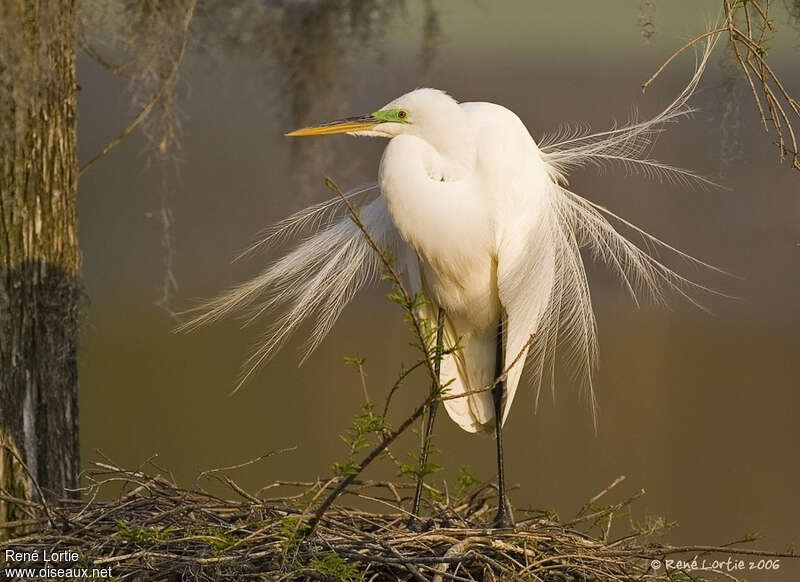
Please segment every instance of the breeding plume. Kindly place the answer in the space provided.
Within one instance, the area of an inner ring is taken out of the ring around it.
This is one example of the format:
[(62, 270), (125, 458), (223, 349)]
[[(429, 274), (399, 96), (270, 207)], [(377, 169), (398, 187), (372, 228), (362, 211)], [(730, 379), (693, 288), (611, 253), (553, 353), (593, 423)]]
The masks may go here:
[[(441, 384), (448, 387), (444, 405), (451, 419), (467, 432), (493, 432), (497, 439), (500, 501), (496, 524), (503, 527), (511, 522), (504, 496), (501, 429), (509, 413), (526, 362), (538, 394), (558, 346), (574, 366), (594, 415), (591, 374), (596, 352), (594, 316), (580, 248), (587, 247), (617, 271), (635, 299), (637, 286), (658, 299), (666, 287), (685, 295), (693, 284), (664, 266), (617, 232), (612, 224), (622, 222), (636, 231), (647, 244), (673, 249), (567, 188), (566, 171), (588, 163), (618, 162), (651, 175), (683, 181), (703, 180), (694, 174), (643, 156), (662, 126), (690, 113), (687, 102), (698, 84), (710, 45), (686, 88), (663, 112), (648, 121), (638, 121), (601, 133), (563, 132), (536, 142), (518, 116), (501, 105), (480, 102), (460, 103), (439, 89), (417, 89), (368, 114), (294, 131), (288, 136), (308, 136), (339, 133), (388, 138), (378, 173), (378, 183), (347, 193), (352, 202), (362, 200), (361, 221), (377, 244), (390, 247), (412, 290), (424, 295), (423, 316), (441, 324), (444, 355), (441, 365)], [(250, 250), (302, 232), (310, 233), (293, 250), (267, 268), (261, 275), (213, 300), (191, 324), (206, 323), (243, 307), (250, 322), (269, 312), (272, 323), (247, 365), (244, 379), (271, 356), (307, 318), (316, 322), (305, 353), (316, 348), (355, 293), (381, 272), (380, 262), (357, 226), (344, 214), (343, 200), (336, 198), (305, 209), (270, 228)], [(429, 432), (435, 410), (432, 406), (425, 429)], [(419, 487), (412, 511), (418, 511)]]

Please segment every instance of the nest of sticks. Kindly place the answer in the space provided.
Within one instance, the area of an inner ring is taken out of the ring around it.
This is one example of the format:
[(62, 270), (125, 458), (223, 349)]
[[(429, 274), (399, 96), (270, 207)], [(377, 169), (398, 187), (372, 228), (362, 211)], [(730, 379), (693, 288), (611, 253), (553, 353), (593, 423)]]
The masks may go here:
[[(638, 525), (630, 518), (630, 505), (645, 492), (641, 491), (618, 503), (600, 504), (624, 478), (620, 478), (589, 501), (574, 518), (560, 522), (555, 515), (541, 511), (517, 509), (517, 525), (510, 529), (491, 529), (486, 525), (495, 511), (496, 491), (491, 484), (458, 485), (457, 491), (426, 486), (430, 517), (410, 522), (407, 509), (413, 483), (352, 480), (339, 498), (319, 519), (310, 511), (342, 478), (307, 483), (275, 482), (254, 495), (241, 488), (221, 469), (202, 473), (225, 484), (230, 495), (215, 495), (201, 488), (184, 489), (158, 471), (126, 470), (109, 462), (95, 463), (86, 476), (90, 484), (81, 500), (63, 500), (56, 504), (18, 500), (29, 518), (0, 526), (15, 529), (17, 536), (0, 544), (6, 567), (39, 569), (48, 565), (42, 559), (57, 552), (63, 561), (48, 566), (100, 573), (95, 579), (190, 581), (232, 579), (303, 581), (443, 581), (518, 580), (573, 582), (645, 580), (690, 582), (711, 577), (735, 579), (715, 557), (797, 557), (794, 552), (767, 552), (730, 545), (718, 546), (674, 547), (657, 541), (670, 524), (657, 518)], [(387, 509), (384, 513), (346, 507), (341, 501), (357, 499)], [(707, 556), (703, 572), (680, 567), (698, 556)], [(625, 533), (612, 536), (618, 521), (624, 523)], [(19, 553), (9, 562), (7, 548)], [(281, 488), (285, 496), (268, 497)], [(68, 564), (63, 563), (65, 555), (75, 559)]]
[[(0, 488), (0, 503), (13, 504), (15, 519), (0, 525), (0, 554), (4, 559), (0, 579), (178, 581), (235, 580), (374, 582), (414, 580), (418, 582), (526, 580), (541, 582), (606, 582), (610, 581), (695, 582), (712, 578), (738, 580), (730, 569), (731, 560), (761, 560), (766, 568), (784, 558), (800, 557), (793, 549), (778, 553), (740, 546), (756, 539), (753, 535), (719, 546), (676, 546), (665, 544), (662, 535), (673, 525), (658, 517), (638, 523), (632, 518), (631, 505), (645, 492), (641, 490), (616, 503), (606, 502), (617, 492), (622, 476), (588, 501), (572, 519), (562, 520), (550, 511), (516, 509), (516, 527), (500, 529), (489, 526), (497, 504), (496, 487), (469, 474), (460, 476), (455, 487), (425, 485), (425, 518), (415, 518), (408, 512), (415, 482), (365, 481), (360, 474), (376, 460), (389, 458), (402, 475), (423, 476), (432, 471), (421, 452), (418, 467), (402, 465), (388, 448), (436, 402), (451, 398), (439, 380), (438, 364), (444, 352), (430, 347), (437, 330), (419, 319), (419, 297), (408, 292), (388, 257), (370, 236), (355, 208), (330, 178), (326, 185), (341, 198), (349, 214), (379, 257), (396, 290), (391, 299), (403, 309), (422, 359), (404, 368), (387, 397), (381, 415), (371, 406), (361, 360), (351, 359), (359, 371), (366, 403), (342, 438), (349, 450), (347, 461), (334, 464), (335, 477), (313, 482), (275, 482), (251, 494), (228, 476), (233, 471), (285, 451), (274, 451), (240, 465), (210, 470), (199, 475), (193, 488), (180, 487), (170, 473), (149, 460), (144, 469), (128, 470), (106, 459), (85, 472), (81, 498), (49, 502), (16, 451), (1, 441), (0, 445), (26, 472), (37, 493), (37, 501), (19, 499)], [(425, 370), (432, 385), (430, 395), (394, 428), (387, 420), (392, 395), (416, 369)], [(200, 487), (201, 478), (224, 484), (224, 493), (215, 493)], [(509, 369), (524, 357), (529, 342), (509, 365)], [(480, 390), (490, 390), (508, 374), (508, 368), (489, 386)]]

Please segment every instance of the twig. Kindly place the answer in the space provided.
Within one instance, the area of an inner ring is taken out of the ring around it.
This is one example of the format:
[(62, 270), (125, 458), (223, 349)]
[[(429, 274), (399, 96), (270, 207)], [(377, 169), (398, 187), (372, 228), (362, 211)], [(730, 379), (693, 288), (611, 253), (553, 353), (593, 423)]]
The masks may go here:
[[(790, 113), (794, 112), (800, 120), (800, 106), (787, 90), (780, 78), (772, 69), (766, 59), (767, 50), (763, 45), (767, 36), (767, 31), (775, 31), (774, 22), (769, 17), (769, 1), (764, 7), (757, 0), (748, 0), (739, 4), (731, 4), (730, 0), (722, 0), (722, 9), (724, 17), (724, 26), (719, 26), (694, 38), (674, 51), (642, 86), (644, 92), (648, 87), (678, 55), (705, 38), (727, 33), (730, 44), (743, 75), (748, 84), (763, 126), (768, 132), (770, 121), (777, 137), (775, 144), (778, 148), (780, 161), (790, 157), (792, 168), (800, 171), (800, 157), (798, 153), (798, 141)], [(746, 32), (737, 26), (736, 13), (739, 8), (743, 9)], [(761, 21), (760, 32), (755, 33), (753, 19)], [(755, 11), (752, 15), (751, 8)]]
[(675, 58), (687, 49), (691, 47), (701, 40), (728, 30), (727, 27), (721, 27), (704, 33), (694, 38), (672, 53), (667, 59), (646, 82), (642, 84), (642, 90), (644, 93), (649, 86), (663, 71)]
[(590, 499), (576, 514), (576, 518), (584, 514), (584, 512), (590, 509), (593, 504), (597, 502), (600, 498), (604, 496), (614, 488), (626, 479), (626, 475), (621, 475), (614, 480), (610, 485)]
[(23, 470), (36, 490), (42, 506), (51, 525), (55, 526), (54, 515), (40, 486), (38, 482), (24, 461), (10, 445), (3, 440), (0, 440), (0, 446), (10, 454)]
[[(405, 307), (412, 322), (413, 328), (421, 347), (425, 347), (427, 340), (419, 318), (412, 308), (413, 301), (411, 296), (403, 284), (400, 276), (392, 263), (367, 230), (353, 205), (334, 181), (326, 176), (325, 181), (326, 186), (341, 198), (345, 205), (351, 218), (364, 236), (367, 243), (377, 255), (402, 297)], [(425, 362), (432, 380), (437, 385), (438, 391), (441, 391), (441, 384), (435, 372), (435, 365), (428, 351), (424, 348)]]
[(363, 470), (368, 465), (383, 452), (383, 450), (419, 418), (424, 412), (429, 404), (435, 397), (435, 395), (431, 395), (399, 426), (397, 430), (385, 432), (383, 437), (380, 443), (373, 448), (353, 470), (353, 472), (344, 477), (338, 482), (333, 490), (325, 499), (316, 511), (313, 518), (309, 523), (309, 534), (313, 533), (322, 517), (334, 501), (341, 493)]
[(202, 478), (214, 473), (239, 469), (260, 462), (260, 461), (273, 456), (278, 455), (297, 450), (297, 445), (277, 450), (269, 451), (254, 459), (238, 464), (230, 466), (206, 470), (202, 472), (195, 478), (195, 482)]
[(639, 491), (624, 501), (617, 504), (596, 512), (582, 516), (574, 518), (564, 524), (564, 527), (571, 527), (579, 523), (596, 519), (604, 516), (612, 512), (616, 512), (632, 503), (645, 494), (645, 489), (640, 489)]
[(388, 409), (395, 392), (399, 389), (403, 381), (415, 370), (419, 367), (425, 364), (425, 360), (420, 360), (408, 368), (403, 370), (390, 390), (385, 401), (382, 415), (385, 419), (388, 414)]
[(193, 0), (188, 9), (183, 24), (183, 35), (180, 47), (172, 69), (148, 102), (128, 126), (115, 138), (110, 142), (97, 154), (79, 168), (78, 175), (80, 176), (96, 162), (107, 154), (121, 143), (150, 113), (154, 107), (162, 97), (175, 78), (182, 62), (188, 42), (189, 36), (188, 30), (196, 7), (196, 0)]
[(436, 369), (436, 363), (426, 347), (428, 341), (424, 332), (422, 324), (414, 310), (412, 297), (405, 288), (399, 275), (391, 262), (367, 230), (354, 207), (335, 182), (327, 176), (325, 182), (327, 187), (340, 197), (346, 206), (350, 217), (363, 234), (368, 244), (376, 253), (402, 297), (404, 306), (411, 320), (413, 328), (425, 356), (424, 361), (428, 370), (435, 389), (427, 399), (394, 431), (385, 431), (381, 440), (351, 471), (347, 476), (343, 477), (321, 504), (309, 524), (309, 534), (313, 533), (323, 515), (344, 489), (376, 458), (401, 434), (418, 418), (423, 414), (426, 409), (441, 393), (442, 387)]

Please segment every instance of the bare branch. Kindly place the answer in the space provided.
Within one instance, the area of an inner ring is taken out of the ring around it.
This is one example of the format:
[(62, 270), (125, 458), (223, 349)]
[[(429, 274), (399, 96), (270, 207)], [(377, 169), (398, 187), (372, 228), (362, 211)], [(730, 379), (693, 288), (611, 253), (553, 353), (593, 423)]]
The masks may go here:
[(164, 77), (163, 81), (157, 90), (129, 125), (101, 151), (80, 167), (78, 174), (80, 176), (96, 162), (116, 147), (142, 122), (148, 117), (155, 106), (165, 94), (168, 88), (172, 86), (184, 57), (189, 38), (189, 28), (196, 6), (197, 0), (193, 0), (186, 13), (183, 23), (182, 39), (178, 53), (171, 70), (168, 75)]

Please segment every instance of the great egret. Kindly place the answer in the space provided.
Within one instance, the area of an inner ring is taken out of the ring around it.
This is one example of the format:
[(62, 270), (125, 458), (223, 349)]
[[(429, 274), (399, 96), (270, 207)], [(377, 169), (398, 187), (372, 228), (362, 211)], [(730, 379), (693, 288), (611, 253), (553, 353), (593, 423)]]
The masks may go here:
[[(391, 246), (412, 288), (425, 294), (424, 316), (444, 323), (442, 340), (448, 351), (441, 364), (441, 384), (449, 386), (445, 407), (450, 417), (467, 432), (494, 432), (497, 440), (499, 505), (495, 525), (510, 524), (505, 496), (501, 428), (509, 413), (526, 359), (534, 374), (538, 396), (545, 370), (552, 364), (555, 346), (566, 344), (579, 377), (584, 381), (593, 418), (596, 407), (590, 377), (596, 351), (594, 318), (580, 248), (586, 246), (618, 272), (634, 297), (637, 282), (658, 300), (667, 286), (686, 296), (686, 286), (694, 285), (641, 250), (612, 228), (612, 220), (636, 230), (646, 243), (658, 245), (694, 260), (567, 188), (566, 171), (587, 163), (619, 162), (652, 175), (685, 181), (704, 180), (697, 175), (641, 156), (664, 125), (690, 113), (687, 102), (696, 88), (711, 49), (709, 43), (687, 87), (664, 111), (652, 118), (600, 133), (564, 132), (536, 143), (517, 114), (492, 103), (460, 103), (436, 89), (417, 89), (398, 98), (372, 113), (293, 131), (289, 137), (342, 133), (389, 138), (380, 166), (378, 184), (348, 192), (350, 199), (378, 189), (380, 195), (362, 207), (361, 221), (378, 244)], [(300, 211), (268, 230), (252, 249), (306, 229), (316, 231), (260, 275), (212, 301), (190, 325), (212, 321), (236, 309), (249, 307), (250, 321), (275, 308), (283, 308), (250, 360), (243, 380), (276, 351), (303, 320), (313, 316), (318, 321), (306, 345), (308, 353), (319, 344), (354, 293), (381, 270), (378, 260), (351, 219), (341, 216), (342, 200), (334, 199)], [(491, 386), (504, 370), (507, 376), (490, 391), (480, 389)], [(433, 406), (426, 425), (426, 434), (433, 422)], [(419, 509), (416, 495), (413, 512)]]

